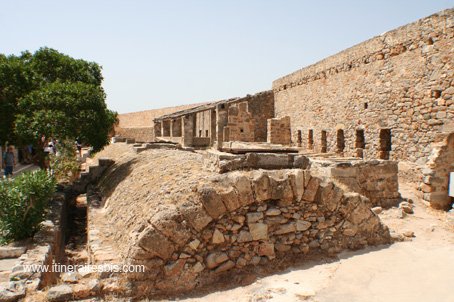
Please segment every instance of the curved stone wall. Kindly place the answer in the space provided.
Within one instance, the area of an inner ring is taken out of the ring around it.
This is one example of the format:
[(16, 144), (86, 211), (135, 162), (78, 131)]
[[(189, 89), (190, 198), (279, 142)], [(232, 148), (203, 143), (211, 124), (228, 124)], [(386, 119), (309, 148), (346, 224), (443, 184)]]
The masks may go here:
[(142, 264), (148, 269), (146, 274), (129, 274), (138, 293), (147, 294), (172, 294), (188, 291), (211, 284), (227, 276), (232, 276), (250, 266), (267, 266), (281, 259), (291, 257), (298, 259), (309, 254), (318, 254), (333, 255), (345, 249), (355, 249), (370, 245), (389, 243), (390, 238), (388, 230), (370, 209), (371, 204), (367, 198), (356, 193), (345, 192), (328, 180), (312, 176), (309, 170), (289, 169), (285, 170), (259, 170), (247, 172), (237, 171), (219, 175), (195, 189), (194, 200), (188, 200), (178, 205), (163, 205), (153, 210), (154, 214), (140, 230), (135, 234), (127, 253), (125, 261), (131, 264)]

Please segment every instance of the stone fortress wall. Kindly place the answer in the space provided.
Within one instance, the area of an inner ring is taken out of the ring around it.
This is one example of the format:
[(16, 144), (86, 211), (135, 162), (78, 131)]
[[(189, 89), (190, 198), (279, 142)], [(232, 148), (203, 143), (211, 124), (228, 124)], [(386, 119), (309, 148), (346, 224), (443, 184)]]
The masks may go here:
[(142, 111), (129, 113), (119, 114), (119, 124), (115, 128), (115, 134), (125, 138), (134, 139), (139, 142), (149, 142), (154, 141), (154, 124), (153, 120), (157, 117), (167, 114), (186, 109), (191, 108), (198, 104), (191, 104), (189, 105), (185, 105), (149, 110)]
[(276, 117), (291, 116), (292, 137), (295, 144), (301, 136), (303, 148), (320, 152), (337, 152), (349, 156), (361, 155), (365, 158), (384, 158), (425, 162), (431, 152), (431, 143), (435, 142), (441, 133), (454, 132), (454, 50), (454, 9), (441, 12), (373, 38), (314, 64), (274, 81), (275, 103)]
[[(215, 147), (219, 150), (226, 149), (226, 142), (265, 142), (298, 147), (298, 152), (370, 159), (382, 159), (397, 160), (412, 167), (409, 171), (403, 171), (400, 175), (412, 174), (412, 182), (419, 182), (425, 200), (437, 208), (449, 209), (453, 199), (448, 196), (449, 173), (453, 167), (449, 161), (452, 148), (448, 138), (454, 131), (454, 9), (448, 9), (378, 36), (274, 81), (273, 90), (240, 99), (232, 99), (192, 108), (172, 116), (165, 115), (153, 119), (159, 124), (152, 135), (151, 128), (138, 128), (127, 126), (129, 136), (153, 138), (159, 137), (161, 141), (177, 142), (184, 146), (205, 147)], [(124, 126), (129, 121), (127, 117), (121, 117)], [(167, 108), (171, 112), (177, 109)]]

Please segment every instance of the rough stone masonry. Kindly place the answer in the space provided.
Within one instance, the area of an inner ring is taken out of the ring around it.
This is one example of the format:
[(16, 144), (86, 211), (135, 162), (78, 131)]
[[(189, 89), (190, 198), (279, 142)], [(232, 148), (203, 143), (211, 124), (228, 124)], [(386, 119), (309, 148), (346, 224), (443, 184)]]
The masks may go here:
[[(204, 107), (211, 109), (203, 119), (208, 126), (202, 129), (197, 128), (199, 119), (181, 112), (176, 129), (185, 128), (182, 134), (177, 131), (177, 137), (166, 138), (189, 146), (200, 147), (216, 146), (221, 151), (225, 141), (250, 141), (254, 135), (256, 141), (298, 146), (304, 152), (335, 154), (339, 156), (373, 159), (388, 159), (409, 162), (413, 176), (419, 184), (425, 198), (434, 208), (449, 209), (453, 200), (447, 193), (448, 182), (447, 173), (439, 166), (445, 166), (451, 173), (454, 168), (449, 160), (453, 151), (449, 144), (449, 135), (454, 134), (454, 9), (448, 9), (378, 36), (274, 81), (272, 92), (264, 92), (242, 100), (248, 101), (251, 115), (243, 114), (239, 121), (233, 114), (224, 132), (227, 121), (226, 104), (211, 103)], [(170, 116), (158, 117), (163, 130), (169, 128), (171, 120), (166, 121)], [(185, 125), (186, 120), (195, 120), (194, 129), (191, 122)], [(136, 137), (135, 130), (131, 128), (130, 135)], [(193, 108), (192, 113), (202, 114)], [(159, 134), (166, 137), (170, 132)]]
[[(123, 150), (123, 155), (117, 157), (114, 165), (107, 170), (99, 185), (99, 194), (87, 193), (90, 198), (101, 199), (89, 201), (89, 232), (88, 237), (90, 256), (94, 264), (101, 264), (106, 260), (135, 265), (144, 265), (147, 272), (126, 274), (132, 294), (149, 296), (184, 293), (221, 283), (225, 280), (256, 267), (267, 267), (271, 271), (278, 269), (277, 263), (290, 262), (312, 255), (334, 255), (345, 249), (357, 249), (366, 246), (391, 242), (390, 233), (371, 208), (390, 198), (399, 199), (397, 180), (397, 163), (392, 161), (369, 161), (359, 160), (356, 164), (345, 167), (337, 163), (319, 165), (315, 162), (310, 162), (303, 168), (269, 169), (258, 169), (251, 166), (248, 171), (240, 170), (220, 174), (204, 168), (202, 154), (179, 150), (146, 150), (136, 155), (129, 144), (119, 143), (108, 147), (102, 155), (108, 155), (109, 150)], [(361, 178), (358, 174), (361, 169), (371, 175), (380, 175), (382, 186), (379, 191), (370, 190), (368, 179)], [(255, 154), (269, 161), (274, 160), (266, 155)], [(268, 167), (278, 167), (279, 157), (275, 157), (276, 165)], [(353, 187), (352, 182), (361, 185)]]

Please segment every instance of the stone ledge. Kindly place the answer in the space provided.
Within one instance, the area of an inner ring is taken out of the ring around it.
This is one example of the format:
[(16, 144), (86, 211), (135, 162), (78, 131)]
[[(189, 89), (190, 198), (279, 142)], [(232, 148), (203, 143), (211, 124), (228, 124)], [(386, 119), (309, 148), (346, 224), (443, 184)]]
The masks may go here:
[(306, 169), (310, 166), (309, 160), (306, 156), (292, 153), (255, 153), (237, 154), (233, 155), (228, 153), (223, 153), (209, 150), (204, 156), (204, 168), (210, 171), (214, 171), (220, 173), (225, 173), (238, 170), (267, 169), (267, 170), (280, 169), (289, 169), (293, 168)]

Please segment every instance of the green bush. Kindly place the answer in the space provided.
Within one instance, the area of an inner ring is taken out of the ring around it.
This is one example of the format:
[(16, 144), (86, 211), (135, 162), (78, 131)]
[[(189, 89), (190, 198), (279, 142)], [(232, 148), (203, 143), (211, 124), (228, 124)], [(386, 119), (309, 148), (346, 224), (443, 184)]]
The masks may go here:
[(37, 171), (24, 173), (11, 180), (0, 181), (0, 237), (3, 237), (3, 241), (15, 240), (19, 240), (32, 237), (39, 228), (40, 223), (45, 219), (46, 211), (48, 207), (48, 202), (55, 191), (56, 185), (56, 180), (45, 171), (41, 170)]
[(80, 164), (77, 160), (74, 142), (70, 141), (64, 141), (57, 144), (58, 150), (58, 155), (50, 155), (50, 165), (58, 182), (73, 182), (78, 177)]

